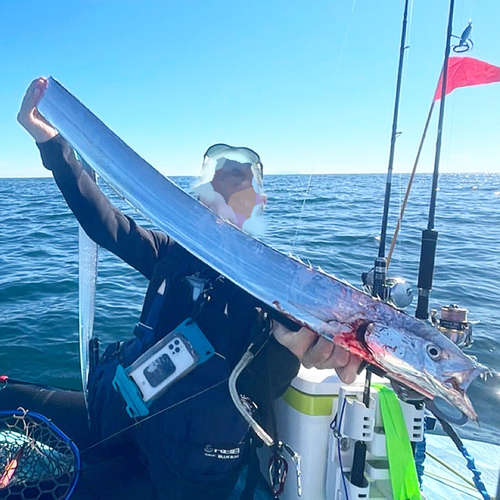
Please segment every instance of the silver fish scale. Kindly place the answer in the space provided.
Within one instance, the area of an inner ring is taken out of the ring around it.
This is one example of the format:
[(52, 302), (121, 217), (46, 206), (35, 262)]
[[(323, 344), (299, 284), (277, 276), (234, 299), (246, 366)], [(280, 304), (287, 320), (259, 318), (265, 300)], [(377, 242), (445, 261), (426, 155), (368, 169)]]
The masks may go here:
[[(345, 282), (284, 255), (223, 220), (162, 175), (138, 155), (54, 79), (50, 77), (48, 88), (38, 107), (41, 113), (103, 179), (137, 210), (191, 253), (253, 296), (299, 323), (354, 352), (388, 372), (391, 377), (405, 384), (405, 372), (394, 371), (394, 365), (386, 364), (383, 355), (375, 361), (367, 349), (355, 337), (360, 325), (368, 323), (392, 328), (402, 335), (415, 335), (423, 340), (439, 343), (455, 360), (454, 372), (469, 374), (458, 377), (463, 383), (450, 384), (449, 366), (425, 371), (426, 376), (435, 378), (422, 384), (429, 396), (428, 387), (439, 387), (430, 394), (443, 397), (474, 418), (475, 414), (469, 401), (461, 394), (475, 377), (484, 371), (445, 337), (437, 334), (434, 328), (356, 289)], [(423, 370), (421, 358), (412, 356), (404, 360), (416, 372)], [(419, 384), (411, 377), (408, 381), (411, 387), (418, 390)], [(452, 394), (454, 384), (461, 389)]]

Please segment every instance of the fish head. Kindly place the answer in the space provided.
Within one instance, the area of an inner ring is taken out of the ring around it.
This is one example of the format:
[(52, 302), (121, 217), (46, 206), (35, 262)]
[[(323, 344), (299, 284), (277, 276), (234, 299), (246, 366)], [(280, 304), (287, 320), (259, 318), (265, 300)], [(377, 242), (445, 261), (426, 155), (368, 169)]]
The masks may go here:
[(376, 363), (386, 372), (389, 377), (418, 392), (429, 399), (440, 398), (458, 409), (472, 420), (477, 422), (477, 416), (470, 400), (466, 395), (466, 391), (473, 380), (480, 375), (489, 372), (487, 368), (479, 364), (472, 358), (463, 353), (454, 343), (432, 326), (421, 321), (411, 318), (411, 328), (396, 328), (381, 324), (371, 323), (367, 326), (364, 336), (364, 343)]

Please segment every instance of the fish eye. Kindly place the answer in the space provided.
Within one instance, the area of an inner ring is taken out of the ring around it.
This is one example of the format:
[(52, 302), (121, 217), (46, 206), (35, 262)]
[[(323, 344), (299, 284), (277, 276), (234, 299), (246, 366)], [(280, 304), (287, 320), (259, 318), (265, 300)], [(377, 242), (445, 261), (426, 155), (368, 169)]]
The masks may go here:
[(442, 358), (442, 349), (438, 346), (434, 344), (428, 344), (427, 347), (427, 352), (429, 356), (432, 360), (437, 361)]

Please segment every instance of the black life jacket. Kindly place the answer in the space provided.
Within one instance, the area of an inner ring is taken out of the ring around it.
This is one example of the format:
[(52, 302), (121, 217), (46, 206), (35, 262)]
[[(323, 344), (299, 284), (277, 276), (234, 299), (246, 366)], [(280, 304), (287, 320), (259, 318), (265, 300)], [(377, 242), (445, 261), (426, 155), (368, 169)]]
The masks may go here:
[[(242, 466), (248, 459), (248, 425), (234, 405), (229, 394), (227, 379), (251, 340), (255, 327), (257, 301), (177, 245), (173, 245), (168, 252), (167, 258), (158, 262), (146, 295), (141, 321), (146, 322), (159, 287), (167, 279), (167, 288), (154, 339), (155, 343), (192, 314), (194, 304), (190, 285), (184, 278), (195, 275), (208, 280), (213, 288), (212, 297), (196, 317), (196, 322), (218, 353), (173, 385), (150, 406), (150, 415), (137, 426), (123, 433), (118, 433), (135, 422), (125, 412), (125, 402), (111, 385), (118, 363), (128, 366), (152, 345), (145, 343), (140, 331), (136, 337), (127, 342), (110, 345), (91, 375), (89, 382), (89, 411), (92, 429), (98, 441), (119, 434), (106, 442), (108, 451), (130, 443), (138, 444), (148, 462), (151, 477), (159, 490), (195, 488), (209, 488), (219, 500), (224, 498), (223, 491), (229, 493)], [(184, 482), (191, 486), (180, 486)]]

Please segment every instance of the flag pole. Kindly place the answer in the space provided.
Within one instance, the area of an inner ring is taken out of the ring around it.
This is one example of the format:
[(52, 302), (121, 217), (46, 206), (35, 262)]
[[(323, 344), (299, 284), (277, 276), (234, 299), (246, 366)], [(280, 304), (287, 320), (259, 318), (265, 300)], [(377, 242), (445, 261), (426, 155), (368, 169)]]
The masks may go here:
[(427, 229), (422, 231), (422, 240), (418, 284), (419, 289), (417, 307), (415, 315), (420, 319), (427, 319), (429, 315), (429, 298), (432, 287), (438, 232), (434, 230), (435, 217), (439, 172), (439, 167), (445, 106), (445, 102), (448, 68), (448, 60), (450, 54), (452, 31), (454, 4), (454, 0), (450, 1), (447, 36), (443, 68), (443, 72), (440, 107), (437, 136), (431, 196)]

